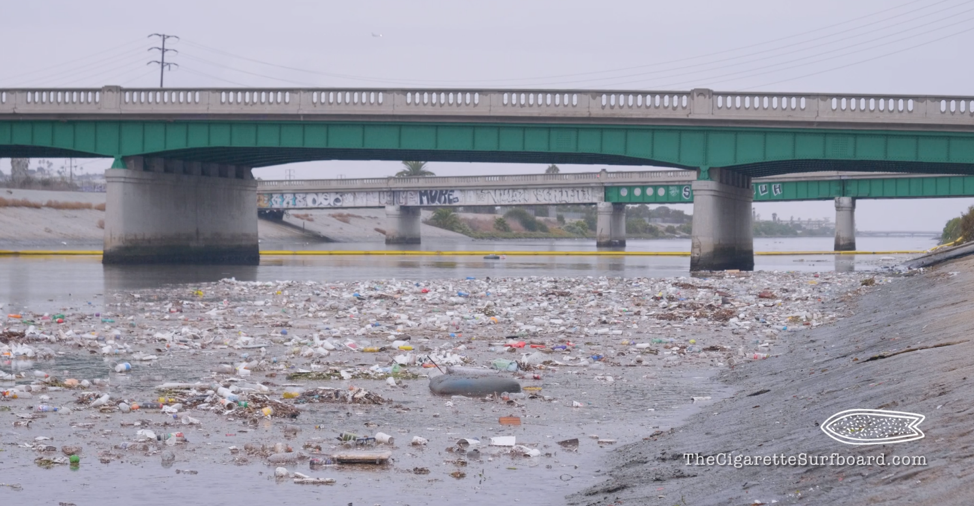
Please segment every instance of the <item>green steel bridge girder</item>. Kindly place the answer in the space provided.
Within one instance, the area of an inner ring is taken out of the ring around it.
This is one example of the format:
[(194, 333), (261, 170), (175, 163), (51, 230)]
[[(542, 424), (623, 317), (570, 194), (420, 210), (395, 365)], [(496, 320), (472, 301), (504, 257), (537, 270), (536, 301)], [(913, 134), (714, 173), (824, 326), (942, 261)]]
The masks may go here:
[[(855, 179), (767, 182), (754, 181), (754, 202), (774, 202), (820, 200), (831, 200), (837, 197), (851, 197), (859, 199), (905, 199), (974, 197), (974, 176)], [(610, 186), (605, 188), (605, 198), (606, 202), (636, 204), (664, 204), (693, 203), (693, 195), (691, 185), (687, 183), (643, 186)]]
[(401, 160), (566, 163), (624, 165), (651, 165), (689, 169), (723, 167), (754, 177), (817, 171), (882, 171), (939, 174), (974, 175), (974, 132), (886, 131), (770, 128), (552, 124), (486, 124), (391, 122), (294, 122), (251, 119), (235, 121), (191, 120), (168, 121), (156, 120), (0, 120), (0, 157), (106, 157), (118, 159), (128, 156), (148, 156), (255, 167), (314, 160)]

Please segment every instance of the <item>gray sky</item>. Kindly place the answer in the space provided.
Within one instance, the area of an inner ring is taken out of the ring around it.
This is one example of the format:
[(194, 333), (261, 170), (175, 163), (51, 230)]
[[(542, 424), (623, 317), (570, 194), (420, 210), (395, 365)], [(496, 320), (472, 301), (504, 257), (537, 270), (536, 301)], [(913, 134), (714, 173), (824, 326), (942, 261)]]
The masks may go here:
[[(181, 66), (166, 75), (166, 87), (272, 86), (277, 87), (490, 87), (682, 90), (700, 87), (732, 91), (738, 90), (969, 95), (974, 70), (966, 63), (974, 43), (974, 2), (967, 0), (826, 0), (653, 1), (493, 0), (489, 2), (455, 2), (435, 0), (337, 2), (280, 0), (270, 3), (251, 0), (138, 2), (127, 0), (54, 0), (29, 2), (4, 2), (0, 25), (0, 41), (7, 50), (0, 52), (0, 87), (98, 87), (112, 83), (132, 87), (158, 86), (158, 69), (145, 64), (159, 55), (147, 50), (159, 42), (146, 36), (158, 32), (181, 36), (168, 45), (180, 52), (166, 58)], [(856, 217), (860, 230), (933, 230), (974, 203), (974, 199), (860, 201)], [(398, 170), (395, 162), (307, 162), (256, 171), (264, 179), (284, 178), (290, 168), (295, 178), (362, 177), (389, 175)], [(438, 163), (430, 166), (439, 175), (542, 172), (543, 165)], [(756, 204), (759, 214), (808, 218), (835, 217), (830, 201), (781, 204)], [(86, 162), (82, 170), (104, 170), (110, 161)], [(563, 171), (593, 171), (603, 166), (562, 166)], [(1, 161), (0, 169), (9, 174), (9, 160)]]

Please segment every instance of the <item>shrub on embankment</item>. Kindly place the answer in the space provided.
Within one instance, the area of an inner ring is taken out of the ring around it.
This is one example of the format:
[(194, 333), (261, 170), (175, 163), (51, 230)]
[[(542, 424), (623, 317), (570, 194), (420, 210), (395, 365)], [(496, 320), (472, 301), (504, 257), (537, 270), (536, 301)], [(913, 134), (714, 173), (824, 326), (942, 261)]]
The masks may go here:
[(974, 206), (970, 206), (967, 211), (960, 216), (952, 219), (947, 222), (942, 232), (940, 243), (945, 244), (953, 242), (963, 237), (963, 242), (969, 242), (974, 241)]

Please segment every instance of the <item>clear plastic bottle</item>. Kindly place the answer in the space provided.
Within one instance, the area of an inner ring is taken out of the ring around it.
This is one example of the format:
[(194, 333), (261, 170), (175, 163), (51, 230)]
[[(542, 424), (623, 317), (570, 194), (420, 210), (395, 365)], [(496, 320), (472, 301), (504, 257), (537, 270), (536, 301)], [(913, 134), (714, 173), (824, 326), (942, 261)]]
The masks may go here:
[(235, 394), (229, 389), (225, 387), (219, 387), (217, 390), (217, 394), (221, 397), (228, 400), (232, 402), (236, 402), (239, 400), (239, 396)]
[(60, 409), (54, 406), (46, 405), (43, 404), (41, 405), (36, 406), (35, 411), (38, 412), (56, 412)]

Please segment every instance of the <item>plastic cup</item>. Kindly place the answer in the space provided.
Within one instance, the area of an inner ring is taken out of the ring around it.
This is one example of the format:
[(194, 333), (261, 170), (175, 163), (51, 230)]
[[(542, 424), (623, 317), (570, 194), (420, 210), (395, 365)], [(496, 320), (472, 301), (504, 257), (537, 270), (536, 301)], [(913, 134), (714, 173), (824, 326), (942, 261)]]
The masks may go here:
[(457, 446), (461, 448), (466, 449), (474, 448), (480, 445), (481, 443), (479, 439), (471, 438), (463, 438), (457, 441)]

